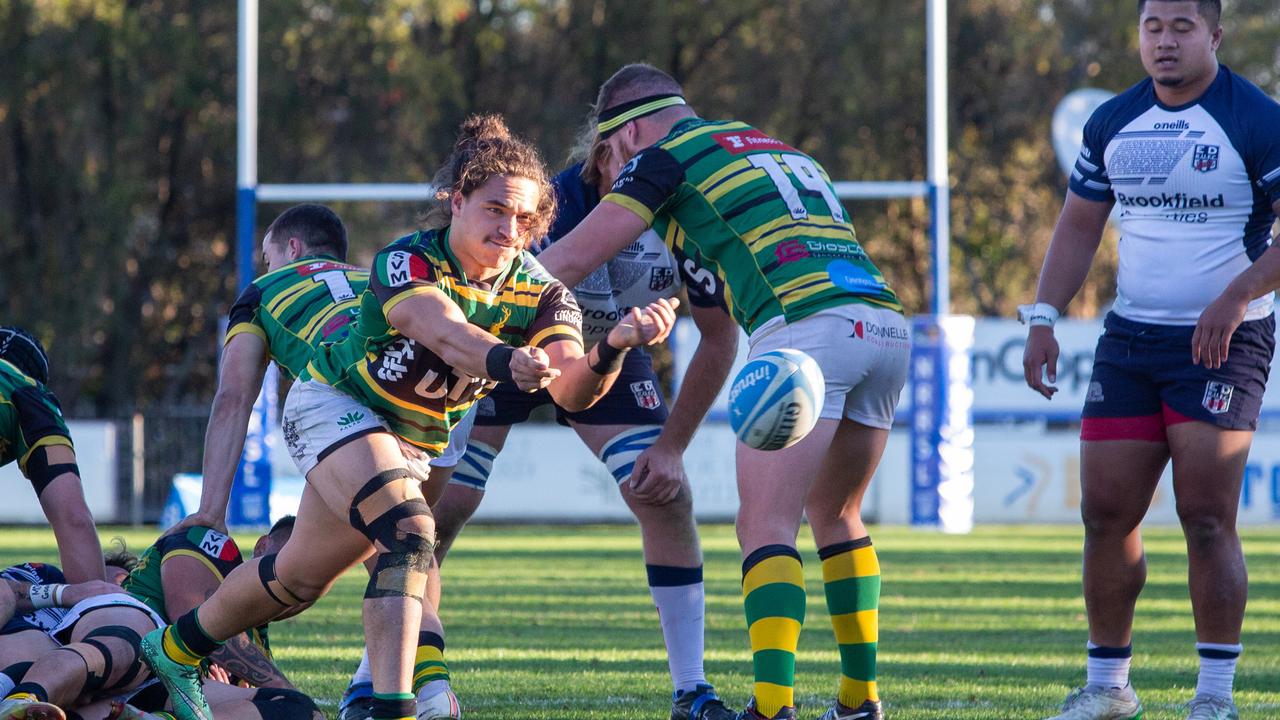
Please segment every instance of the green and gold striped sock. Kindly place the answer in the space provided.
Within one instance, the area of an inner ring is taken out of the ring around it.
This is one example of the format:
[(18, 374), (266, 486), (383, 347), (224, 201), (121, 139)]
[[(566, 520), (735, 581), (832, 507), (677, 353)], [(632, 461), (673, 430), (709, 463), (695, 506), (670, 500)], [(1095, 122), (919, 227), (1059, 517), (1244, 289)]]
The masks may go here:
[(838, 692), (839, 703), (855, 709), (868, 700), (879, 701), (876, 679), (876, 661), (878, 638), (878, 609), (881, 581), (878, 559), (869, 536), (819, 549), (827, 604), (834, 628), (841, 661), (841, 675)]
[(199, 608), (195, 608), (164, 629), (162, 648), (166, 656), (174, 662), (192, 666), (199, 665), (203, 660), (222, 646), (223, 642), (212, 639), (204, 630), (199, 621), (197, 614)]
[(419, 633), (419, 637), (415, 657), (415, 663), (413, 677), (413, 693), (417, 693), (427, 684), (433, 681), (440, 680), (449, 681), (449, 673), (447, 665), (444, 659), (444, 639), (437, 633), (424, 631)]
[(757, 711), (766, 717), (772, 717), (784, 707), (794, 707), (794, 683), (795, 655), (806, 609), (806, 601), (801, 557), (794, 547), (779, 544), (762, 547), (751, 553), (743, 563), (743, 588), (745, 612), (753, 655), (754, 677), (754, 693)]

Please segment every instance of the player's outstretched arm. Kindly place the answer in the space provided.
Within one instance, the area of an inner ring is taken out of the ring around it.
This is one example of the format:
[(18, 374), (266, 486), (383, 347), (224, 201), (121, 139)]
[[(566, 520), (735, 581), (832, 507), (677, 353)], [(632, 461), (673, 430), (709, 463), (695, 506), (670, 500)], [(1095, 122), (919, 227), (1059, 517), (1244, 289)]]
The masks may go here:
[(688, 484), (682, 457), (696, 431), (723, 385), (736, 356), (740, 332), (738, 325), (723, 308), (691, 305), (690, 313), (700, 333), (699, 340), (670, 413), (657, 440), (637, 457), (630, 481), (633, 494), (639, 501), (651, 504), (665, 504), (677, 498), (681, 488)]
[[(1114, 201), (1100, 202), (1086, 199), (1069, 190), (1041, 270), (1036, 302), (1051, 305), (1057, 313), (1063, 311), (1084, 283), (1101, 240)], [(1028, 386), (1050, 399), (1057, 390), (1055, 386), (1058, 346), (1051, 325), (1033, 324), (1029, 331), (1024, 354), (1024, 376)], [(1044, 383), (1043, 374), (1048, 376), (1048, 384)]]
[(622, 366), (623, 355), (632, 348), (660, 343), (666, 338), (674, 324), (678, 300), (663, 298), (643, 308), (635, 308), (601, 341), (583, 355), (581, 345), (574, 341), (557, 341), (546, 346), (552, 367), (560, 369), (562, 373), (560, 378), (547, 387), (557, 405), (569, 412), (577, 412), (590, 407), (611, 388)]
[[(101, 547), (93, 517), (85, 499), (80, 477), (76, 472), (66, 471), (53, 478), (39, 494), (39, 502), (55, 535), (62, 569), (68, 582), (77, 583), (105, 579), (105, 569)], [(45, 452), (48, 466), (73, 466), (76, 462), (74, 450), (66, 445), (53, 445), (37, 449), (36, 452)]]
[[(1231, 336), (1243, 321), (1249, 303), (1255, 299), (1280, 288), (1280, 250), (1274, 244), (1260, 256), (1252, 265), (1233, 280), (1218, 298), (1205, 309), (1198, 320), (1192, 340), (1192, 361), (1212, 369), (1221, 367), (1227, 360)], [(1273, 203), (1273, 212), (1280, 216), (1280, 201)]]
[[(426, 346), (449, 365), (472, 377), (514, 381), (522, 390), (535, 390), (545, 386), (560, 373), (552, 368), (541, 351), (536, 348), (511, 348), (492, 335), (469, 323), (463, 311), (441, 291), (435, 288), (428, 288), (396, 304), (386, 318), (402, 334)], [(505, 368), (512, 377), (501, 377)], [(490, 366), (495, 362), (502, 367)]]
[(538, 255), (539, 262), (554, 276), (569, 287), (575, 287), (590, 273), (637, 239), (648, 227), (648, 222), (631, 210), (613, 202), (601, 202), (571, 231)]
[(211, 411), (205, 439), (202, 472), (202, 488), (200, 504), (197, 511), (164, 532), (169, 535), (195, 526), (209, 527), (225, 532), (226, 512), (234, 476), (242, 454), (249, 421), (254, 403), (261, 390), (268, 361), (266, 342), (253, 333), (239, 333), (229, 340), (222, 354), (218, 385)]

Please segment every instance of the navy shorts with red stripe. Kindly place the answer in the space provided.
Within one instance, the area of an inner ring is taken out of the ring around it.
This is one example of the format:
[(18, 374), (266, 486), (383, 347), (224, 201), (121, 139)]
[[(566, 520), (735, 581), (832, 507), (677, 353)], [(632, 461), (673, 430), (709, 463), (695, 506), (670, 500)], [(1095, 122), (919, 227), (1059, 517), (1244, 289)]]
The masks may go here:
[(1084, 404), (1081, 435), (1082, 440), (1114, 440), (1119, 439), (1165, 441), (1165, 427), (1181, 422), (1200, 421), (1231, 430), (1256, 430), (1275, 345), (1275, 315), (1241, 324), (1231, 338), (1227, 361), (1220, 368), (1210, 369), (1193, 363), (1191, 341), (1195, 326), (1172, 326), (1135, 322), (1109, 312), (1096, 348), (1092, 375)]
[[(611, 389), (590, 408), (579, 412), (568, 412), (556, 406), (556, 420), (566, 426), (569, 421), (586, 425), (662, 425), (668, 416), (668, 409), (650, 356), (641, 349), (633, 349), (624, 357), (623, 366)], [(518, 424), (527, 420), (534, 409), (540, 406), (555, 403), (546, 389), (527, 394), (510, 383), (501, 383), (477, 403), (475, 425), (480, 426), (506, 426)]]

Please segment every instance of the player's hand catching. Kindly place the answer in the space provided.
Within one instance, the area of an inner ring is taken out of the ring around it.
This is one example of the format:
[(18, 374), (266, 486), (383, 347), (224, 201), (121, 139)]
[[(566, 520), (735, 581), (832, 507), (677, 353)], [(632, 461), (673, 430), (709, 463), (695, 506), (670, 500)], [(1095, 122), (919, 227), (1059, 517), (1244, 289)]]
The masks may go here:
[(657, 344), (665, 340), (675, 323), (676, 316), (675, 311), (679, 304), (678, 298), (662, 298), (643, 308), (633, 308), (627, 317), (609, 332), (608, 341), (611, 346), (621, 349)]
[(687, 476), (683, 465), (682, 454), (673, 448), (669, 448), (660, 440), (639, 455), (635, 461), (629, 482), (631, 492), (636, 499), (647, 505), (665, 505), (675, 500), (688, 485)]
[(560, 370), (551, 367), (548, 355), (540, 348), (528, 346), (523, 346), (515, 350), (511, 357), (509, 366), (516, 385), (521, 391), (532, 392), (544, 388), (560, 375)]
[(1250, 299), (1240, 297), (1229, 287), (1202, 312), (1195, 328), (1192, 339), (1192, 362), (1210, 369), (1218, 369), (1227, 361), (1231, 337), (1243, 321)]
[(197, 511), (172, 526), (161, 533), (161, 537), (175, 534), (194, 527), (204, 527), (211, 528), (224, 534), (228, 533), (224, 514), (201, 511)]
[[(1060, 350), (1051, 326), (1037, 325), (1030, 327), (1024, 353), (1024, 377), (1029, 387), (1038, 392), (1049, 400), (1059, 389), (1050, 383), (1056, 383), (1056, 368)], [(1046, 376), (1049, 384), (1043, 381)]]

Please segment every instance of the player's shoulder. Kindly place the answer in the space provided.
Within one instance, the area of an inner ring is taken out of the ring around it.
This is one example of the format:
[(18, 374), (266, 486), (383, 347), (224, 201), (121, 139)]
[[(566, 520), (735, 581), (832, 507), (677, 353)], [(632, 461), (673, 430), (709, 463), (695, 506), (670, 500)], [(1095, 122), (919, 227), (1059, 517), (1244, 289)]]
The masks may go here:
[(1157, 105), (1153, 82), (1149, 76), (1104, 102), (1091, 115), (1086, 125), (1086, 135), (1091, 130), (1109, 139), (1131, 122)]
[(32, 562), (26, 562), (13, 565), (0, 570), (0, 577), (9, 580), (38, 584), (65, 583), (65, 577), (58, 566), (46, 563)]
[(540, 262), (530, 251), (524, 250), (513, 261), (515, 268), (514, 278), (518, 282), (530, 282), (540, 285), (548, 285), (559, 282)]
[(0, 392), (6, 396), (13, 391), (20, 388), (33, 386), (37, 383), (34, 379), (28, 376), (12, 364), (0, 358)]
[(1270, 96), (1261, 88), (1245, 77), (1234, 72), (1224, 65), (1220, 69), (1220, 77), (1210, 89), (1208, 100), (1215, 104), (1220, 104), (1231, 116), (1241, 120), (1269, 126), (1276, 130), (1275, 119), (1280, 117), (1280, 103)]

